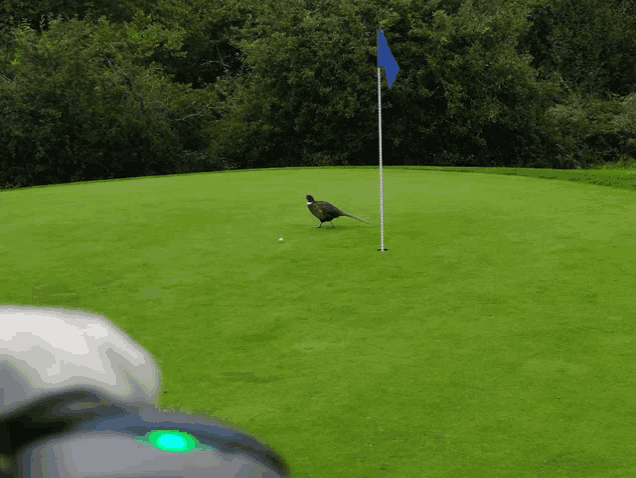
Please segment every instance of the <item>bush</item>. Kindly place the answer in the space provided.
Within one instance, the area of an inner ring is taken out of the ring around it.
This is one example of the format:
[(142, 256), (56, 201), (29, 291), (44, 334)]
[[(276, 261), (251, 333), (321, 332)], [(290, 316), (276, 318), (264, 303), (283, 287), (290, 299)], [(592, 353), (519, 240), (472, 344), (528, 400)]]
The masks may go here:
[[(177, 163), (189, 145), (202, 149), (201, 130), (215, 96), (208, 90), (193, 91), (186, 85), (173, 84), (156, 64), (145, 65), (144, 61), (160, 42), (176, 51), (180, 45), (179, 31), (167, 32), (152, 24), (138, 30), (134, 25), (114, 26), (102, 17), (95, 24), (87, 20), (52, 21), (48, 30), (39, 35), (25, 24), (13, 29), (15, 47), (11, 52), (3, 51), (2, 69), (7, 71), (0, 84), (0, 129), (0, 182), (12, 184), (18, 182), (25, 186), (84, 180), (108, 179), (151, 174), (170, 174), (180, 167)], [(144, 25), (145, 19), (138, 13), (136, 23)]]

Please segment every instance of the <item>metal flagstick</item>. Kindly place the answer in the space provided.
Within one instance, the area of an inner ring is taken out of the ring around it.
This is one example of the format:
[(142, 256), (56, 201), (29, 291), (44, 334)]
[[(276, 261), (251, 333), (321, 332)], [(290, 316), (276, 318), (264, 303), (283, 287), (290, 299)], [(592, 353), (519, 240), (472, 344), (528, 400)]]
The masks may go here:
[(381, 29), (377, 29), (378, 67), (378, 103), (379, 125), (379, 159), (380, 181), (380, 204), (381, 226), (381, 248), (377, 250), (380, 252), (389, 250), (384, 247), (384, 225), (383, 202), (383, 176), (382, 153), (382, 130), (381, 107), (381, 77), (380, 68), (384, 67), (387, 75), (387, 79), (390, 89), (399, 70), (399, 67), (391, 52)]
[(384, 227), (383, 204), (383, 180), (382, 157), (382, 130), (381, 107), (381, 69), (378, 65), (378, 102), (379, 124), (379, 160), (380, 182), (380, 211), (381, 233), (381, 248), (377, 250), (380, 252), (387, 251), (389, 250), (384, 248)]

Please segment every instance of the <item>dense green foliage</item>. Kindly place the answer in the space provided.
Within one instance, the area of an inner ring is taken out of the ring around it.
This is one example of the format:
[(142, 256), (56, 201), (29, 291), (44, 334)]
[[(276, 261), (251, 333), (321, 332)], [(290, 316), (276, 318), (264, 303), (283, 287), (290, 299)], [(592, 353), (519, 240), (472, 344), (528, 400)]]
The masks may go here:
[(206, 143), (200, 134), (202, 118), (210, 114), (212, 96), (171, 81), (155, 63), (147, 61), (160, 43), (178, 56), (182, 32), (162, 29), (138, 12), (134, 29), (125, 24), (121, 27), (111, 25), (102, 17), (94, 23), (75, 19), (64, 21), (60, 18), (50, 22), (47, 29), (39, 34), (24, 24), (15, 29), (15, 51), (4, 81), (0, 85), (2, 142), (0, 181), (9, 181), (21, 184), (42, 184), (90, 179), (124, 177), (162, 173), (166, 171), (185, 172), (201, 170), (200, 157)]
[(632, 53), (636, 48), (636, 3), (617, 0), (559, 0), (534, 9), (529, 17), (532, 27), (522, 39), (521, 44), (533, 57), (532, 65), (538, 72), (540, 78), (557, 77), (561, 80), (561, 92), (554, 100), (554, 104), (547, 112), (550, 136), (558, 151), (557, 157), (570, 162), (574, 160), (587, 165), (636, 157), (635, 126), (636, 58)]
[(269, 0), (263, 3), (250, 0), (162, 0), (158, 2), (29, 2), (15, 0), (5, 3), (0, 35), (0, 187), (145, 175), (275, 166), (376, 164), (378, 158), (376, 28), (382, 28), (401, 70), (391, 90), (382, 75), (383, 156), (386, 164), (410, 164), (573, 168), (635, 156), (636, 7), (619, 0), (348, 0)]

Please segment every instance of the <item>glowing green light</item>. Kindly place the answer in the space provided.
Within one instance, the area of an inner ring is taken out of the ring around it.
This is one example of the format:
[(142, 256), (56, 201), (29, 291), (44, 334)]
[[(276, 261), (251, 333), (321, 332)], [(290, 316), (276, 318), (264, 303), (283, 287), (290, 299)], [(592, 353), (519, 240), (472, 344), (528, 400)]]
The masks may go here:
[(135, 441), (142, 445), (151, 447), (161, 451), (172, 453), (189, 453), (213, 450), (214, 448), (202, 444), (191, 435), (177, 430), (155, 430), (140, 437), (136, 437)]

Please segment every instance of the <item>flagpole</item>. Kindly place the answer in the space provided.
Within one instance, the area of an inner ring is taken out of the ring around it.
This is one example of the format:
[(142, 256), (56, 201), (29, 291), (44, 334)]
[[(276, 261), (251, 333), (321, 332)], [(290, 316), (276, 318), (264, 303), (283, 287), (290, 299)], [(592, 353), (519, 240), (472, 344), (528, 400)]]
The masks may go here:
[(377, 35), (378, 59), (378, 104), (379, 126), (379, 159), (380, 181), (380, 203), (381, 237), (381, 248), (377, 251), (388, 251), (384, 247), (384, 225), (383, 202), (383, 176), (382, 153), (382, 139), (381, 98), (381, 77), (380, 68), (384, 66), (387, 78), (390, 89), (400, 69), (391, 52), (381, 29), (376, 29)]
[(378, 103), (379, 125), (379, 161), (380, 183), (380, 211), (381, 233), (381, 248), (377, 250), (380, 252), (387, 251), (384, 247), (384, 226), (383, 203), (383, 176), (382, 153), (382, 130), (381, 107), (381, 69), (378, 65)]

